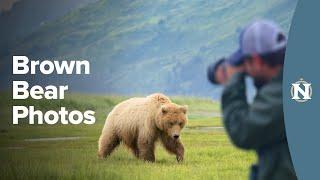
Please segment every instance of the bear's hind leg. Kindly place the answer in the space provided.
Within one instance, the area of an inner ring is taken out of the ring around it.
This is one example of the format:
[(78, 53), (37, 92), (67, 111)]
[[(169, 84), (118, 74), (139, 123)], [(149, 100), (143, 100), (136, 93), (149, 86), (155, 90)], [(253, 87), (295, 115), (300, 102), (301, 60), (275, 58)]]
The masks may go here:
[(110, 155), (115, 148), (120, 144), (120, 140), (117, 135), (111, 132), (103, 133), (105, 132), (103, 132), (99, 139), (99, 147), (98, 154), (99, 158), (105, 158)]

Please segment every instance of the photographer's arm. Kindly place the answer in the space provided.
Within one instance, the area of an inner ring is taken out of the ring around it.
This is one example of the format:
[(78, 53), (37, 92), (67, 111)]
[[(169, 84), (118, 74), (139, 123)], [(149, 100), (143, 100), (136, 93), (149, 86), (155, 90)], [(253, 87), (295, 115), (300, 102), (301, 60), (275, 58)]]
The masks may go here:
[(246, 98), (246, 91), (244, 77), (244, 73), (236, 73), (230, 80), (226, 86), (222, 98), (223, 119), (225, 127), (233, 143), (239, 147), (247, 149), (257, 149), (276, 142), (285, 138), (283, 115), (281, 83), (279, 82), (270, 82), (267, 87), (262, 88), (256, 96), (252, 105), (248, 105)]

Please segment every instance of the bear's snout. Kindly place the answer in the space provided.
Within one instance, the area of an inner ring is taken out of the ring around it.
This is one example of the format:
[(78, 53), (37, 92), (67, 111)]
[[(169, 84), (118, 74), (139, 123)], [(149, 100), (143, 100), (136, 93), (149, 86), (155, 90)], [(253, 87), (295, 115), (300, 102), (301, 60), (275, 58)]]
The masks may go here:
[(174, 139), (178, 139), (180, 135), (178, 134), (174, 134), (173, 137)]

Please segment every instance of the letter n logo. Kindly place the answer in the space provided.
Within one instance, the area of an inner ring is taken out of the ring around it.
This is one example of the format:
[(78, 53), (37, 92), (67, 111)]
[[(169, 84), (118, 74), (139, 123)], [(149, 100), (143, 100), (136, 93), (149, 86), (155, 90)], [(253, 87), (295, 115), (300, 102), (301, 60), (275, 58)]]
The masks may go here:
[(309, 83), (305, 81), (301, 78), (300, 80), (296, 82), (291, 84), (291, 95), (292, 99), (298, 102), (305, 102), (311, 99), (312, 94), (312, 90), (311, 83)]

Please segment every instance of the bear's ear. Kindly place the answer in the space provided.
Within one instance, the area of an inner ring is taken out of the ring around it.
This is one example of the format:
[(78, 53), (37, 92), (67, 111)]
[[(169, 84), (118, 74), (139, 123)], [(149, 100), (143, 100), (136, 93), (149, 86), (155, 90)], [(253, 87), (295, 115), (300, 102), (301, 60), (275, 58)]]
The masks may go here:
[(186, 114), (188, 107), (187, 105), (182, 105), (184, 106), (180, 106), (179, 109), (185, 114)]
[(164, 104), (162, 107), (161, 105), (161, 110), (162, 114), (165, 114), (169, 111), (168, 106), (167, 108)]

